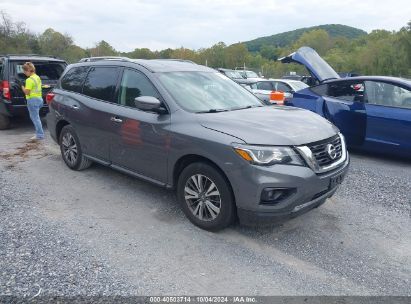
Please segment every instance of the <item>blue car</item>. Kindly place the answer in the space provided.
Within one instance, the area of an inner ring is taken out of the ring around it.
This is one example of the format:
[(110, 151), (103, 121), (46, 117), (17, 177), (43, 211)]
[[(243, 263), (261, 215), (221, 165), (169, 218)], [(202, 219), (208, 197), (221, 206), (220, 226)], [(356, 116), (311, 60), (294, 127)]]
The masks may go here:
[(341, 78), (328, 63), (321, 58), (314, 50), (308, 47), (303, 47), (290, 55), (279, 60), (285, 63), (295, 62), (304, 65), (316, 79), (318, 84), (312, 87), (304, 89), (294, 93), (293, 98), (287, 101), (286, 105), (302, 108), (312, 111), (326, 118), (339, 128), (344, 135), (349, 146), (365, 150), (411, 158), (411, 80), (393, 77), (375, 76), (364, 76), (345, 78)]

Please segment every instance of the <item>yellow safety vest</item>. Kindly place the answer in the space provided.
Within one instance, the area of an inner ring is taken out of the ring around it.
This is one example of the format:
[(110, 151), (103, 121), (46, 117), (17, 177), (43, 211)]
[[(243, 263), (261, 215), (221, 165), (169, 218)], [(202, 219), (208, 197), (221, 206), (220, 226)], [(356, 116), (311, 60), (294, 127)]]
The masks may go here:
[(39, 76), (35, 74), (33, 74), (28, 78), (26, 79), (25, 88), (25, 89), (30, 90), (30, 94), (28, 95), (26, 95), (26, 99), (28, 100), (32, 98), (42, 98), (42, 84), (41, 80)]

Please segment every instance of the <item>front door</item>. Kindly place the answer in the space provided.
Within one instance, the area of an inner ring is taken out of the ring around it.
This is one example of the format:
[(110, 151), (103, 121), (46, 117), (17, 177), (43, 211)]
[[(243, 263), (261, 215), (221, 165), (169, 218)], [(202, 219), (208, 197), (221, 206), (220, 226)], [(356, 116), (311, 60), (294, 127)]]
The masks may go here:
[(365, 138), (367, 123), (367, 119), (364, 102), (364, 86), (362, 82), (348, 81), (338, 82), (328, 84), (327, 95), (323, 96), (324, 104), (324, 108), (323, 110), (325, 117), (338, 127), (346, 139), (348, 145), (353, 146), (359, 146), (363, 144)]
[(134, 98), (142, 96), (152, 96), (161, 100), (161, 97), (151, 82), (142, 72), (132, 69), (124, 69), (117, 100), (118, 105), (113, 116), (114, 132), (110, 147), (110, 157), (113, 166), (117, 166), (134, 172), (162, 183), (167, 183), (167, 165), (170, 142), (168, 127), (170, 124), (170, 115), (143, 111), (136, 108), (134, 102)]
[(367, 135), (366, 133), (367, 142), (374, 143), (392, 149), (400, 151), (407, 151), (409, 157), (411, 154), (411, 91), (404, 87), (391, 83), (371, 80), (365, 82), (365, 89), (367, 102), (365, 105), (368, 117), (367, 122)]

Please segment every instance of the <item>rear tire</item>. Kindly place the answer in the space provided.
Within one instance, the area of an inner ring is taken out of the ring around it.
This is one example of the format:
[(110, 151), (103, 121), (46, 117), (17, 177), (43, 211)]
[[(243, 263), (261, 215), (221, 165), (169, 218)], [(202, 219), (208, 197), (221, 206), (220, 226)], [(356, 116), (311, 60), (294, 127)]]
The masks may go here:
[(5, 115), (0, 113), (0, 130), (4, 130), (9, 128), (10, 126), (10, 119), (9, 117)]
[(229, 184), (224, 175), (216, 168), (204, 162), (198, 162), (189, 165), (182, 171), (179, 177), (177, 187), (177, 193), (178, 199), (185, 214), (193, 224), (203, 229), (210, 231), (216, 231), (221, 230), (232, 224), (235, 219), (236, 213), (236, 208), (233, 195)]
[(64, 161), (69, 168), (73, 170), (80, 171), (85, 169), (91, 166), (92, 162), (91, 160), (87, 158), (83, 155), (79, 139), (74, 129), (71, 125), (66, 125), (62, 130), (60, 134), (59, 140), (60, 150)]

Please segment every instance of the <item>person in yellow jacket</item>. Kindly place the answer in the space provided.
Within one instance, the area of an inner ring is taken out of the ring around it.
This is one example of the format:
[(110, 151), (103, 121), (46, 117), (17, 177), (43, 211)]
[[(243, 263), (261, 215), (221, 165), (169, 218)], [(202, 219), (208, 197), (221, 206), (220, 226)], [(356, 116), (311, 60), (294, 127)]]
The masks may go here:
[(32, 137), (31, 140), (39, 140), (44, 139), (44, 133), (41, 122), (39, 112), (43, 105), (42, 92), (42, 85), (40, 77), (36, 73), (35, 66), (30, 62), (26, 62), (22, 67), (23, 71), (27, 78), (25, 82), (25, 86), (22, 86), (22, 90), (26, 96), (27, 104), (28, 111), (35, 128), (35, 136)]

